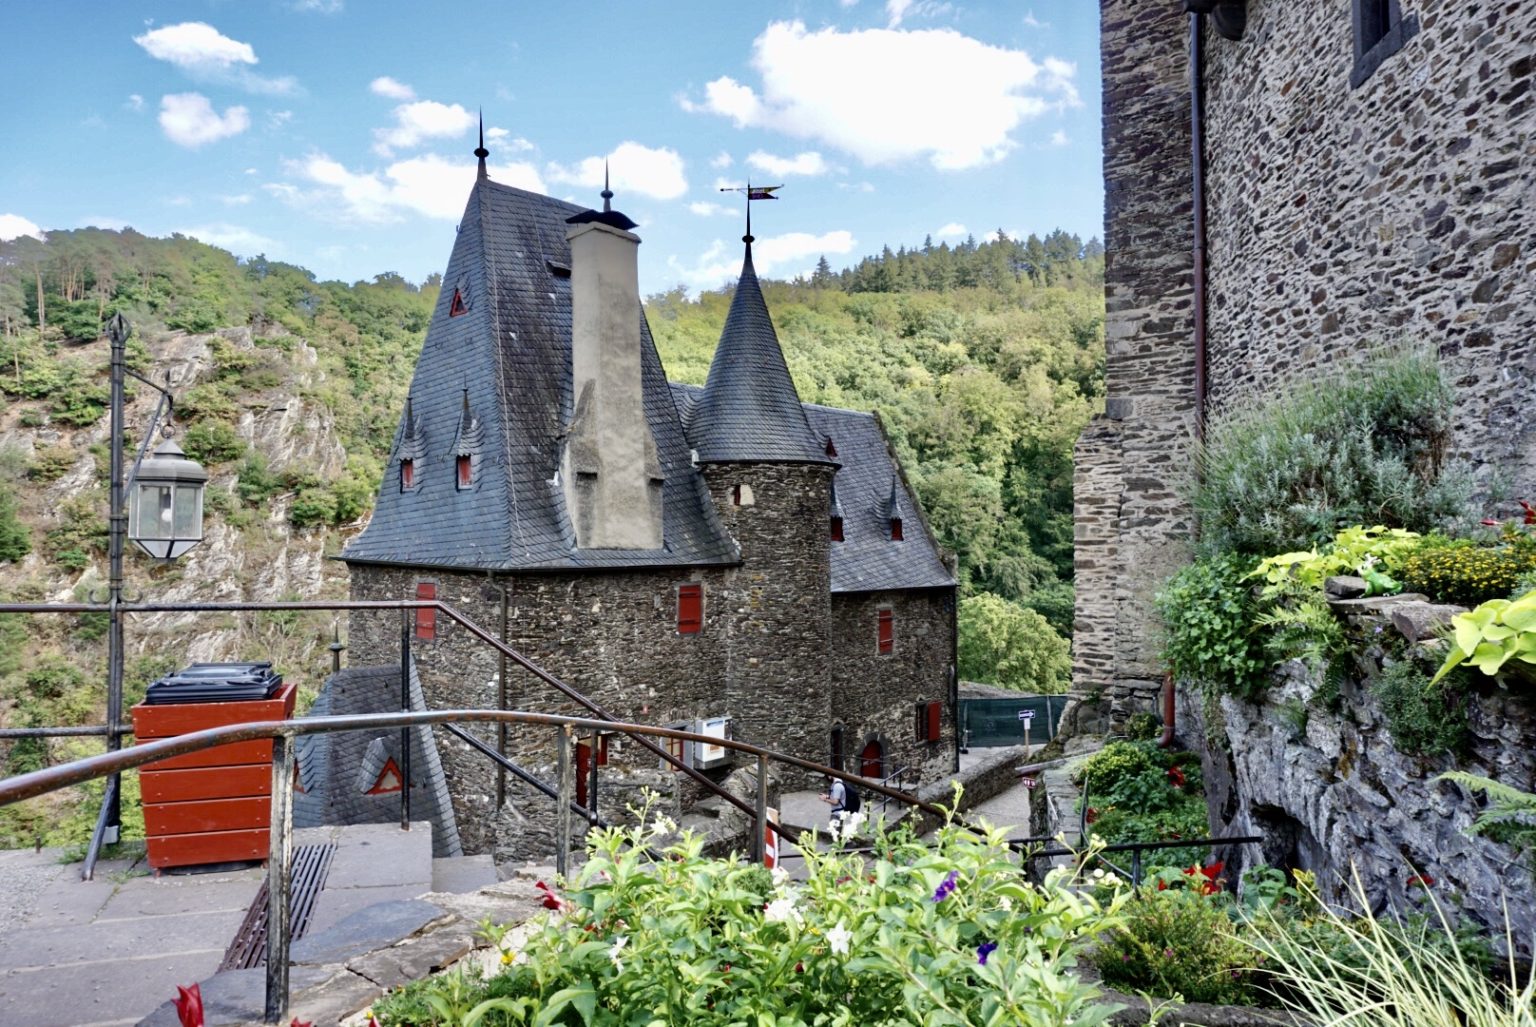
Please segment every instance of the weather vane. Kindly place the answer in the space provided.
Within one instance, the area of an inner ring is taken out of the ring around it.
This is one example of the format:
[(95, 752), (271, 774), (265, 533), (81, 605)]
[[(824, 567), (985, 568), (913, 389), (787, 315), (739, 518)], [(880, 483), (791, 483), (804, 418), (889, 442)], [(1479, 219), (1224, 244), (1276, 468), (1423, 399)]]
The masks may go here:
[(754, 200), (775, 200), (779, 198), (773, 193), (783, 187), (782, 184), (770, 186), (754, 186), (749, 183), (742, 187), (721, 187), (718, 191), (743, 193), (747, 199), (746, 232), (742, 240), (749, 244), (754, 240), (751, 231), (751, 216), (750, 203)]

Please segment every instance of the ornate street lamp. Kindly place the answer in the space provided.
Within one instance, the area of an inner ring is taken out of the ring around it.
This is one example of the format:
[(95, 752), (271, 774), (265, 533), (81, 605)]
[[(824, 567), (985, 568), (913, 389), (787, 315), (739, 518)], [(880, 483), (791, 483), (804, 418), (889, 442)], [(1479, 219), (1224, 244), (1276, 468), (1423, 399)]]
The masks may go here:
[[(168, 390), (127, 367), (126, 343), (132, 328), (120, 312), (112, 317), (106, 326), (111, 343), (110, 386), (110, 451), (108, 691), (107, 702), (108, 750), (121, 749), (124, 652), (122, 622), (124, 541), (130, 538), (151, 556), (169, 561), (192, 549), (202, 538), (202, 496), (208, 473), (167, 438), (146, 461), (143, 454), (163, 412), (172, 408), (173, 398)], [(130, 376), (158, 391), (161, 398), (130, 477), (133, 493), (130, 511), (123, 473), (125, 378)], [(99, 846), (120, 839), (120, 776), (110, 776), (82, 876), (91, 879)]]

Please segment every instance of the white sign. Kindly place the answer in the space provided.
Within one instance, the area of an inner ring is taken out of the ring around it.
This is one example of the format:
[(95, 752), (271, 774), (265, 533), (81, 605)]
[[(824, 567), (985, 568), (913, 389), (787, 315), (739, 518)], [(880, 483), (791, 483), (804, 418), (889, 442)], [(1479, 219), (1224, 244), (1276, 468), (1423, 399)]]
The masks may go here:
[(1036, 711), (1032, 709), (1023, 709), (1018, 711), (1017, 715), (1019, 720), (1024, 721), (1032, 720), (1035, 716)]

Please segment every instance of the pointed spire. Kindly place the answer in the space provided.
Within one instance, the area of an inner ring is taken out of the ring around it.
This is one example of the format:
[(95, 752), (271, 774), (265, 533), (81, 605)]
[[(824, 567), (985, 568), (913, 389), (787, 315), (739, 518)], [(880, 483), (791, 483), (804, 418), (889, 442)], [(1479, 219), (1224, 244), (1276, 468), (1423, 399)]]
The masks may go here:
[(486, 161), (490, 153), (486, 148), (484, 142), (483, 109), (479, 118), (479, 144), (473, 153), (478, 159), (477, 179), (484, 180), (488, 177)]
[(604, 181), (604, 188), (600, 194), (603, 200), (603, 212), (611, 212), (611, 200), (614, 195), (609, 184), (609, 164), (605, 158)]

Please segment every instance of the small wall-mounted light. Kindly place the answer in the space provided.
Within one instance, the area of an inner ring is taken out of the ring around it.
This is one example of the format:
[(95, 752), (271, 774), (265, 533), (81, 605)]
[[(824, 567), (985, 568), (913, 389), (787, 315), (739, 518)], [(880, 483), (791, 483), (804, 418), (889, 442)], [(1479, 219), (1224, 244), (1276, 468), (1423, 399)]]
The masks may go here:
[(1211, 15), (1216, 32), (1224, 38), (1235, 41), (1240, 40), (1244, 34), (1247, 19), (1246, 0), (1183, 0), (1183, 10), (1187, 13)]
[(130, 485), (128, 537), (150, 556), (166, 561), (174, 560), (196, 546), (203, 538), (202, 519), (203, 496), (208, 474), (198, 463), (187, 457), (175, 441), (167, 439), (158, 446), (150, 456), (139, 464)]

